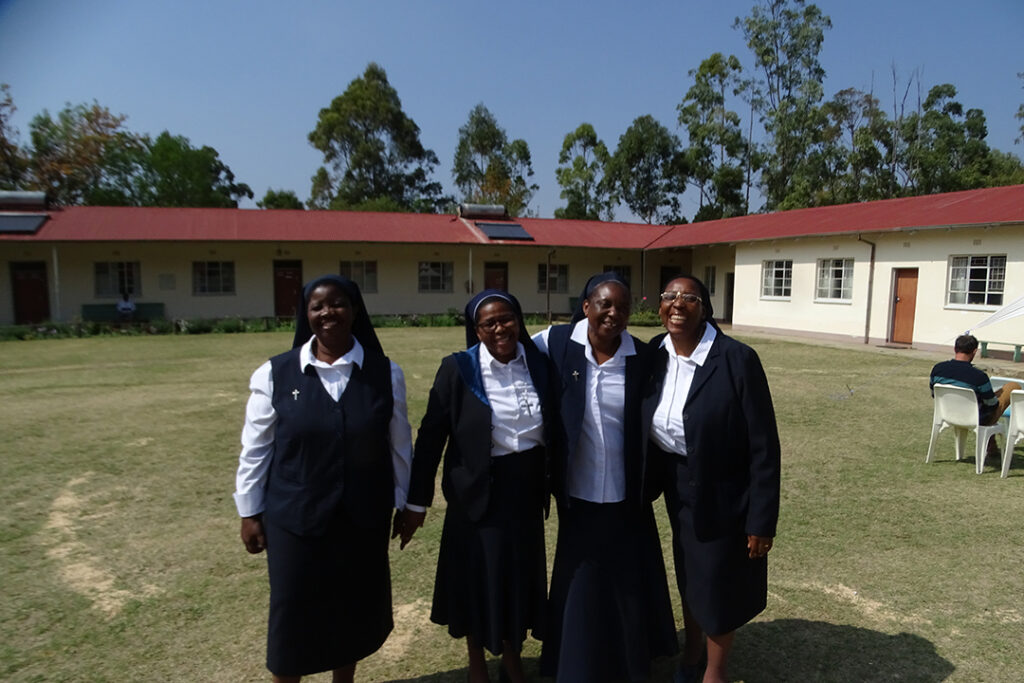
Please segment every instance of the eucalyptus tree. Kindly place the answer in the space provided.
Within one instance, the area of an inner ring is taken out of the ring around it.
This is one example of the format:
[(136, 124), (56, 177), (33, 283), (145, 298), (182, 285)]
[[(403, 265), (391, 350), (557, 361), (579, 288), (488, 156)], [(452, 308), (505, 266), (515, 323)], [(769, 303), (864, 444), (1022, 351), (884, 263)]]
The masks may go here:
[(470, 112), (466, 123), (460, 127), (453, 165), (453, 177), (466, 203), (503, 204), (510, 216), (518, 216), (528, 212), (528, 205), (539, 186), (528, 179), (534, 175), (529, 147), (524, 139), (509, 139), (507, 134), (484, 104), (479, 102)]
[(614, 220), (613, 210), (617, 201), (606, 173), (611, 156), (604, 142), (598, 138), (592, 124), (583, 123), (565, 136), (558, 160), (560, 164), (556, 170), (556, 178), (562, 190), (559, 196), (567, 202), (566, 206), (557, 208), (554, 213), (556, 218), (596, 220)]
[(616, 150), (609, 163), (608, 174), (620, 197), (635, 214), (647, 223), (667, 223), (686, 222), (680, 215), (680, 195), (685, 191), (686, 179), (685, 157), (678, 138), (649, 114), (636, 118), (619, 140)]
[(439, 183), (431, 180), (431, 175), (438, 162), (436, 154), (421, 144), (419, 126), (403, 111), (400, 97), (388, 81), (385, 70), (375, 63), (370, 63), (363, 74), (349, 83), (345, 91), (319, 112), (317, 124), (308, 137), (311, 144), (323, 153), (324, 163), (313, 175), (310, 207), (325, 209), (361, 209), (430, 212), (438, 210), (448, 203)]

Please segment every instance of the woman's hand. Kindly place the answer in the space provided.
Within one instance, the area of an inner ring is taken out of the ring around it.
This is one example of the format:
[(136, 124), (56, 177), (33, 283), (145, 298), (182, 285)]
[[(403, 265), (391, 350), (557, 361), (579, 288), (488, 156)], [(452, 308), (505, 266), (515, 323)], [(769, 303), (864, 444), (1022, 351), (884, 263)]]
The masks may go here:
[(770, 537), (766, 537), (753, 535), (748, 535), (747, 548), (748, 546), (748, 555), (750, 559), (765, 557), (771, 548), (774, 540)]
[(413, 537), (415, 530), (423, 525), (425, 519), (426, 511), (418, 512), (407, 509), (396, 511), (393, 524), (392, 539), (401, 536), (400, 549), (404, 549)]
[(264, 531), (262, 524), (262, 514), (250, 517), (243, 517), (241, 520), (241, 537), (247, 551), (252, 554), (257, 554), (263, 551), (266, 547), (266, 541)]

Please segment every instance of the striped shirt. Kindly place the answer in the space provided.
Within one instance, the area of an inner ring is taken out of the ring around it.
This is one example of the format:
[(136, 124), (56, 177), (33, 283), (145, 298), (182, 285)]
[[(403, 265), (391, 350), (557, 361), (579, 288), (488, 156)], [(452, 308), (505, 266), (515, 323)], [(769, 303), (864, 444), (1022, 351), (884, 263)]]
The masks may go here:
[(983, 424), (987, 423), (998, 406), (998, 400), (995, 395), (988, 376), (985, 372), (974, 367), (970, 362), (953, 359), (937, 363), (932, 370), (930, 380), (931, 388), (936, 384), (947, 384), (972, 389), (976, 394), (979, 406), (979, 418)]

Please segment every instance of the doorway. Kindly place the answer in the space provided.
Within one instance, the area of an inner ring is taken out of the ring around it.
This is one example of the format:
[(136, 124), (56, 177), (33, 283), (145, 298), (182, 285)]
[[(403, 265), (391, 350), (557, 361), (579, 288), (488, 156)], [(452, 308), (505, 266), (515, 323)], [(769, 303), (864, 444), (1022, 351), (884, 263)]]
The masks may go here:
[(916, 297), (918, 282), (918, 268), (901, 268), (894, 271), (894, 294), (892, 308), (892, 329), (890, 341), (895, 343), (912, 344), (916, 306)]
[(723, 293), (723, 309), (721, 319), (723, 322), (731, 324), (733, 319), (734, 298), (735, 278), (735, 273), (730, 272), (725, 274), (725, 289)]
[(484, 262), (484, 289), (495, 289), (508, 292), (508, 286), (507, 282), (508, 276), (508, 262)]
[(302, 288), (302, 262), (298, 260), (274, 260), (273, 265), (274, 289), (274, 315), (279, 318), (285, 318), (294, 319), (296, 312), (296, 308)]
[(10, 266), (14, 311), (14, 324), (31, 324), (43, 322), (50, 319), (50, 314), (46, 262), (11, 262)]

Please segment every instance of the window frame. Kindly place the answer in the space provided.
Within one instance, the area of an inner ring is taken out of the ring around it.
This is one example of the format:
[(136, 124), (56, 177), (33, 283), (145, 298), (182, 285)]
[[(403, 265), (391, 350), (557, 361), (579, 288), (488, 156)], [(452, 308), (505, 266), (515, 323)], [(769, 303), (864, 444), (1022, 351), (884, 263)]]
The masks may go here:
[(706, 265), (704, 269), (704, 283), (707, 288), (710, 295), (714, 295), (716, 293), (717, 265)]
[[(192, 275), (192, 295), (201, 297), (212, 296), (232, 296), (237, 294), (235, 262), (231, 260), (208, 260), (206, 261), (193, 261), (191, 269)], [(215, 274), (210, 272), (215, 264), (217, 270)], [(215, 284), (217, 288), (212, 288), (210, 284)]]
[[(141, 278), (141, 265), (139, 261), (96, 261), (94, 265), (93, 273), (94, 289), (94, 298), (98, 299), (115, 298), (120, 298), (122, 291), (126, 291), (131, 296), (137, 298), (142, 295)], [(104, 287), (101, 287), (99, 271), (102, 266), (108, 270), (102, 277), (107, 280)], [(111, 283), (117, 284), (112, 291), (107, 291)]]
[(615, 272), (629, 288), (632, 289), (631, 280), (631, 265), (604, 265), (602, 268), (602, 272)]
[[(762, 261), (761, 286), (761, 300), (769, 300), (788, 301), (792, 299), (792, 283), (793, 259), (767, 259)], [(781, 269), (783, 283), (780, 287), (782, 294), (775, 293), (777, 287), (773, 284), (771, 293), (767, 292), (769, 268), (773, 271), (772, 281), (779, 279), (777, 272)]]
[[(339, 263), (339, 274), (355, 282), (363, 294), (372, 293), (378, 293), (378, 262), (375, 260), (341, 260)], [(372, 287), (369, 281), (370, 271), (372, 269)], [(360, 273), (356, 276), (357, 264)], [(346, 273), (346, 264), (348, 269)]]
[[(417, 269), (417, 292), (430, 294), (435, 293), (453, 293), (454, 289), (454, 261), (419, 261)], [(428, 287), (424, 288), (424, 269), (425, 266), (429, 269), (436, 267), (440, 270), (440, 274), (436, 276), (430, 273), (426, 274)], [(439, 280), (440, 287), (438, 288), (431, 286), (435, 277)]]
[[(946, 290), (945, 294), (947, 307), (956, 308), (994, 310), (1003, 305), (1005, 294), (1007, 255), (1003, 254), (954, 254), (949, 256), (947, 264)], [(985, 279), (971, 278), (975, 270), (985, 270)], [(984, 282), (984, 289), (972, 289), (971, 282)], [(970, 301), (970, 297), (980, 295), (984, 298), (984, 302)], [(954, 291), (954, 281), (963, 284), (963, 288)], [(985, 265), (975, 263), (975, 259), (985, 259)], [(1001, 276), (993, 278), (993, 269)], [(993, 259), (1001, 261), (1001, 264), (993, 264)], [(960, 297), (954, 295), (962, 295), (962, 301), (953, 300)], [(962, 265), (956, 262), (963, 259)], [(959, 270), (961, 276), (957, 277)]]
[[(550, 263), (551, 271), (548, 271), (548, 263), (538, 263), (537, 280), (538, 293), (564, 294), (569, 292), (568, 284), (569, 282), (569, 264), (563, 263)], [(555, 283), (555, 288), (549, 290), (551, 283), (552, 273), (554, 273)]]
[[(815, 290), (814, 301), (818, 303), (838, 303), (851, 304), (853, 300), (853, 283), (855, 271), (855, 258), (843, 257), (817, 259), (816, 267)], [(839, 286), (836, 288), (836, 271), (838, 267)], [(838, 290), (839, 296), (833, 296)]]

